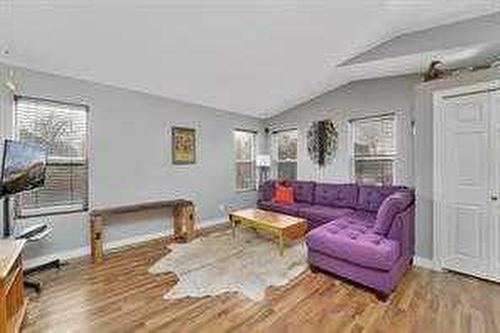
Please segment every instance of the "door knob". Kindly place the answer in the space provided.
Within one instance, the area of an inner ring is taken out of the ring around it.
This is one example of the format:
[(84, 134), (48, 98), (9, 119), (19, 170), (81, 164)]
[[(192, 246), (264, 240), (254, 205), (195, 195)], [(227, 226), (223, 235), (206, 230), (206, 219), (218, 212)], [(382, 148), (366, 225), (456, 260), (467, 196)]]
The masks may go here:
[(498, 201), (499, 197), (496, 195), (492, 195), (491, 198), (492, 201)]

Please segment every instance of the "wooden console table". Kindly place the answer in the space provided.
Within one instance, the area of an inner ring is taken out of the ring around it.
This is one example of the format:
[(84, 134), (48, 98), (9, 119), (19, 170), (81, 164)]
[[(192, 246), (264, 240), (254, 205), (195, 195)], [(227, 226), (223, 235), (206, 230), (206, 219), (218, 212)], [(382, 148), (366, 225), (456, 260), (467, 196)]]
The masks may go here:
[(27, 301), (24, 294), (23, 281), (23, 270), (21, 258), (21, 253), (26, 240), (0, 239), (0, 333), (15, 333), (20, 331), (26, 310), (27, 306)]
[(166, 208), (173, 208), (174, 237), (178, 240), (185, 241), (189, 241), (195, 237), (195, 208), (193, 202), (186, 200), (181, 199), (177, 200), (170, 200), (142, 203), (111, 207), (95, 209), (90, 212), (90, 235), (91, 257), (94, 263), (100, 263), (103, 259), (103, 229), (106, 219), (113, 215), (136, 212), (147, 210)]

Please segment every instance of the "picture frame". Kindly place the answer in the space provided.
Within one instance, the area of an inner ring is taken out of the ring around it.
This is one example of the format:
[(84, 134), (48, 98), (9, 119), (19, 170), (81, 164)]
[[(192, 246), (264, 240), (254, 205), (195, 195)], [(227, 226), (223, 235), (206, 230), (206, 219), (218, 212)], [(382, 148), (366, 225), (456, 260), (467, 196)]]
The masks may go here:
[(181, 165), (196, 164), (196, 131), (194, 128), (180, 127), (172, 126), (171, 137), (172, 141), (171, 145), (172, 163), (175, 165)]

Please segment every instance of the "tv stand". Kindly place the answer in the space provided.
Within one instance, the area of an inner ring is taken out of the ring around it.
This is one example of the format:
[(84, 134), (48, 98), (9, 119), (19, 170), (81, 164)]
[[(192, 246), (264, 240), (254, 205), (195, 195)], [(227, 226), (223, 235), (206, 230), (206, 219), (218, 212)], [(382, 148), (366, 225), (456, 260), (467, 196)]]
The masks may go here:
[(40, 265), (27, 269), (24, 270), (24, 275), (25, 277), (23, 282), (25, 287), (28, 288), (34, 289), (37, 293), (41, 293), (42, 286), (41, 282), (37, 281), (38, 280), (29, 279), (28, 276), (32, 273), (45, 270), (54, 268), (59, 269), (61, 265), (59, 258), (54, 260), (50, 261)]
[(24, 238), (22, 239), (37, 240), (43, 238), (50, 231), (48, 225), (44, 223), (40, 223), (35, 225), (24, 228), (18, 232), (13, 234), (16, 239), (19, 239)]
[(10, 220), (10, 197), (8, 196), (4, 196), (3, 201), (3, 237), (6, 238), (10, 237), (11, 233)]
[[(46, 224), (44, 223), (29, 227), (22, 231), (17, 235), (12, 235), (10, 219), (10, 197), (5, 195), (3, 202), (3, 236), (5, 239), (10, 238), (26, 242), (35, 242), (40, 240), (47, 236), (51, 232), (51, 228)], [(59, 259), (56, 259), (32, 268), (22, 270), (24, 274), (24, 279), (23, 283), (25, 287), (34, 289), (39, 294), (42, 286), (40, 282), (33, 279), (28, 278), (29, 274), (43, 270), (54, 268), (59, 269), (61, 264)]]

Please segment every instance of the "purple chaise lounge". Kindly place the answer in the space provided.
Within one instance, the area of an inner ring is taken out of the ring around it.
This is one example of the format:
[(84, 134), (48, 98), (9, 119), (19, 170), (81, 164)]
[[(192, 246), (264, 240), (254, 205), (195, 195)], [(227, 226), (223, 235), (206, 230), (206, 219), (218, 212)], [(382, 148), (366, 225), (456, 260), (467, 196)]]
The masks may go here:
[(384, 298), (390, 294), (412, 262), (414, 251), (414, 198), (413, 191), (403, 186), (376, 186), (349, 184), (328, 184), (303, 181), (292, 181), (294, 192), (294, 204), (277, 204), (272, 202), (276, 181), (269, 181), (260, 186), (257, 206), (263, 209), (306, 218), (308, 222), (308, 232), (306, 239), (308, 250), (308, 261), (313, 269), (319, 269), (351, 280), (376, 290), (379, 297)]

